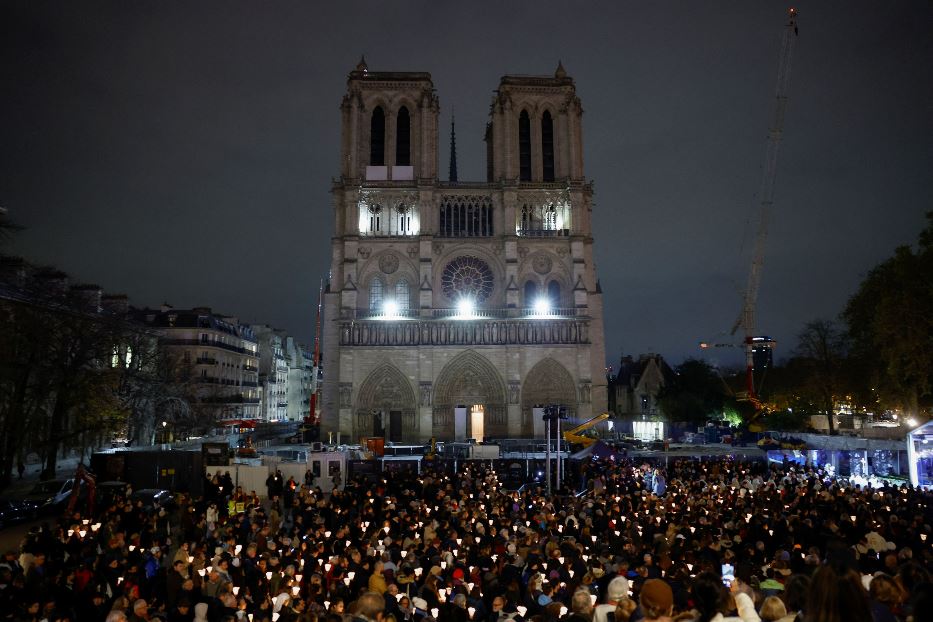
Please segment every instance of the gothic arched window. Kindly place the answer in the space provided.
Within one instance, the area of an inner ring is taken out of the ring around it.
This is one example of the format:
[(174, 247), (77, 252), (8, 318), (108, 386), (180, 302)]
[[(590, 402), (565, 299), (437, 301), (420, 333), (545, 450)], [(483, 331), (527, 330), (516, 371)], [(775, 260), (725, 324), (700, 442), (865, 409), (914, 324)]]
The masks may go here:
[(525, 283), (524, 288), (524, 307), (531, 307), (534, 305), (537, 294), (537, 286), (535, 282), (530, 280)]
[(520, 181), (531, 181), (531, 142), (530, 119), (528, 112), (522, 109), (519, 119), (519, 157)]
[(370, 310), (377, 311), (381, 310), (383, 301), (384, 287), (383, 280), (377, 276), (371, 280), (369, 291), (369, 302)]
[(411, 162), (410, 147), (411, 143), (410, 134), (410, 116), (407, 108), (402, 106), (397, 113), (396, 130), (396, 150), (395, 165), (400, 166), (410, 166)]
[(545, 111), (542, 117), (541, 123), (542, 143), (543, 177), (543, 181), (548, 182), (554, 181), (554, 143), (553, 124), (551, 115), (549, 111)]
[(372, 112), (371, 123), (371, 134), (370, 139), (371, 143), (370, 166), (385, 166), (385, 115), (382, 107), (377, 106)]
[(556, 306), (560, 306), (561, 300), (561, 291), (560, 284), (556, 281), (552, 281), (548, 283), (547, 290), (547, 295), (549, 300), (552, 305)]
[(408, 281), (402, 278), (396, 285), (396, 302), (400, 311), (406, 311), (410, 309), (410, 289)]

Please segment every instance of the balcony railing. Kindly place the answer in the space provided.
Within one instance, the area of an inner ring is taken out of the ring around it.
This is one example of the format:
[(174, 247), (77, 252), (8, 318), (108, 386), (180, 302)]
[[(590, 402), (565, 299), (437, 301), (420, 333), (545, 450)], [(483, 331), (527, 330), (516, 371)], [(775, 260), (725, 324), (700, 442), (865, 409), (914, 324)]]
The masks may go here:
[(243, 365), (242, 369), (248, 372), (256, 372), (258, 371), (258, 367), (251, 365)]
[(258, 404), (261, 400), (258, 398), (250, 398), (234, 394), (236, 395), (220, 396), (211, 396), (200, 399), (202, 403), (215, 404)]
[(390, 320), (344, 320), (340, 322), (340, 345), (346, 346), (449, 346), (508, 345), (517, 344), (540, 345), (586, 344), (590, 343), (588, 318), (551, 318), (532, 321), (525, 319), (487, 319), (480, 318), (469, 320), (450, 319)]
[(195, 360), (197, 364), (206, 365), (217, 365), (217, 359), (212, 357), (199, 357)]
[(204, 341), (196, 339), (165, 339), (162, 343), (169, 346), (187, 346), (210, 347), (217, 348), (242, 354), (253, 357), (257, 356), (256, 352), (244, 348), (221, 342), (215, 341)]
[(235, 380), (231, 379), (218, 378), (209, 376), (198, 376), (197, 381), (202, 384), (216, 384), (221, 385), (234, 386), (237, 384)]

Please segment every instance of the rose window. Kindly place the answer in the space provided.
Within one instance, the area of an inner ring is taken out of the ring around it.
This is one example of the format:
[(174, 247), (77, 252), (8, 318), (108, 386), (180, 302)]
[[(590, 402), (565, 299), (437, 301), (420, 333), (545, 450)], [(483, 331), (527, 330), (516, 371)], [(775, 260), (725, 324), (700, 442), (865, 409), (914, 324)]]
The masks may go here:
[(462, 256), (449, 262), (442, 273), (442, 285), (445, 295), (451, 299), (469, 298), (478, 304), (484, 301), (492, 294), (494, 280), (492, 272), (488, 264), (476, 257), (470, 256)]

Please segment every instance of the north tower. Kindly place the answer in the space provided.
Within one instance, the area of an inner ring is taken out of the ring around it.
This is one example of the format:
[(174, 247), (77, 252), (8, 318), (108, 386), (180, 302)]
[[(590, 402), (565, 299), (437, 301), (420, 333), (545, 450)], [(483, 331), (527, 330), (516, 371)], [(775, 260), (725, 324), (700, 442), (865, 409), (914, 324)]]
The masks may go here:
[(363, 61), (349, 75), (341, 110), (342, 140), (340, 173), (332, 188), (335, 217), (331, 277), (325, 297), (324, 380), (321, 424), (323, 432), (340, 432), (342, 437), (383, 436), (397, 442), (423, 442), (433, 436), (439, 439), (543, 436), (543, 423), (531, 416), (535, 404), (565, 404), (573, 419), (588, 419), (606, 404), (602, 306), (592, 253), (592, 186), (583, 175), (581, 109), (573, 81), (560, 65), (553, 76), (504, 76), (491, 105), (487, 135), (487, 180), (483, 182), (443, 182), (438, 179), (438, 122), (440, 107), (429, 73), (371, 72)]

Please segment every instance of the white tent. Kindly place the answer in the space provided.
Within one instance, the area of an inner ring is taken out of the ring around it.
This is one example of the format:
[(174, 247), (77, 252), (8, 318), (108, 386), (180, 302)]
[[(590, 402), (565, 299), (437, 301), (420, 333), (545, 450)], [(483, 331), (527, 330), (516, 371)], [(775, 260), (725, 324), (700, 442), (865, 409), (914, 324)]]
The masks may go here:
[(907, 445), (911, 485), (916, 486), (927, 488), (933, 488), (933, 419), (908, 433), (907, 438)]

